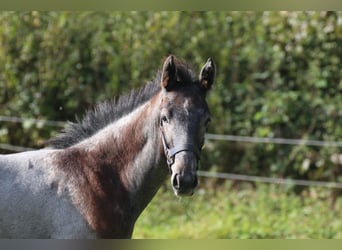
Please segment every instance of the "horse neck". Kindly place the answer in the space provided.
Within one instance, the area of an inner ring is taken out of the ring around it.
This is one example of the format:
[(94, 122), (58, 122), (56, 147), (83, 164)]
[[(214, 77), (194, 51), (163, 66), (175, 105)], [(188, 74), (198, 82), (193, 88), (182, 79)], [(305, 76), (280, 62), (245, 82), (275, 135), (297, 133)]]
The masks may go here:
[[(128, 129), (126, 145), (123, 147), (128, 147), (135, 143), (139, 146), (136, 149), (138, 153), (134, 155), (134, 159), (121, 173), (127, 185), (133, 210), (136, 216), (137, 217), (151, 200), (165, 179), (168, 173), (166, 162), (163, 156), (163, 149), (161, 140), (160, 121), (160, 111), (158, 103), (160, 101), (159, 94), (158, 94), (151, 99), (151, 100), (136, 111), (137, 115), (132, 121), (131, 125), (127, 124)], [(131, 140), (133, 139), (137, 140), (134, 142)]]
[(92, 159), (98, 159), (99, 163), (98, 170), (109, 165), (113, 168), (119, 179), (113, 181), (118, 181), (123, 189), (128, 193), (130, 206), (137, 218), (142, 211), (153, 197), (162, 183), (165, 179), (168, 172), (166, 165), (161, 159), (163, 158), (162, 147), (160, 140), (159, 119), (159, 110), (158, 105), (159, 97), (157, 93), (152, 99), (129, 114), (101, 131), (89, 139), (84, 141), (77, 146), (83, 148), (87, 153), (93, 155)]

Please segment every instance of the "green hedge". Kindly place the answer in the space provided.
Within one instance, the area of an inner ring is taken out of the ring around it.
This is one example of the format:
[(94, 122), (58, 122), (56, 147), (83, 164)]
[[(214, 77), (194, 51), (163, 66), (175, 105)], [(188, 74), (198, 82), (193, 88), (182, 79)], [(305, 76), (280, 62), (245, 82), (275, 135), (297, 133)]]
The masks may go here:
[[(342, 137), (342, 12), (0, 12), (0, 115), (59, 120), (74, 120), (76, 114), (80, 116), (96, 102), (113, 97), (143, 84), (152, 78), (166, 56), (171, 53), (187, 61), (197, 70), (209, 56), (215, 59), (218, 68), (217, 79), (209, 100), (214, 119), (210, 128), (211, 133), (266, 137), (302, 138), (339, 141)], [(338, 178), (338, 167), (329, 160), (332, 154), (341, 153), (341, 148), (330, 148), (209, 141), (202, 159), (202, 168), (215, 170), (249, 174), (296, 177), (329, 180)], [(33, 147), (42, 147), (45, 140), (56, 134), (56, 128), (28, 122), (21, 124), (0, 122), (0, 142)]]

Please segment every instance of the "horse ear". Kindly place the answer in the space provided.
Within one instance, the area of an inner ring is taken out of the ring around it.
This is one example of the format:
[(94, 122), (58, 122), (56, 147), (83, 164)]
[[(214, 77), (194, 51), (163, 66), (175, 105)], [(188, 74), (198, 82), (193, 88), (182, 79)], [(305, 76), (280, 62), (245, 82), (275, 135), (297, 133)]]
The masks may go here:
[(205, 64), (202, 68), (200, 72), (199, 79), (199, 81), (201, 85), (206, 91), (210, 90), (215, 78), (216, 68), (214, 61), (210, 58), (209, 57), (207, 61)]
[(175, 62), (175, 57), (172, 55), (170, 55), (165, 61), (163, 66), (161, 80), (161, 85), (168, 90), (177, 82), (177, 68)]

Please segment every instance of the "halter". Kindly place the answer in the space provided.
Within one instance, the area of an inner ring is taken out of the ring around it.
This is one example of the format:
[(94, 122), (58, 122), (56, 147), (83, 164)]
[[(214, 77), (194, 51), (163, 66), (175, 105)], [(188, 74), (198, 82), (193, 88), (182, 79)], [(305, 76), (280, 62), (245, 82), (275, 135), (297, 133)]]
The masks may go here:
[(169, 148), (166, 142), (164, 131), (164, 130), (161, 124), (160, 129), (161, 129), (162, 141), (165, 155), (167, 160), (167, 164), (170, 172), (171, 174), (171, 167), (174, 163), (175, 155), (180, 152), (185, 151), (189, 151), (194, 153), (198, 161), (200, 158), (200, 151), (198, 148), (191, 144), (178, 144), (171, 148)]

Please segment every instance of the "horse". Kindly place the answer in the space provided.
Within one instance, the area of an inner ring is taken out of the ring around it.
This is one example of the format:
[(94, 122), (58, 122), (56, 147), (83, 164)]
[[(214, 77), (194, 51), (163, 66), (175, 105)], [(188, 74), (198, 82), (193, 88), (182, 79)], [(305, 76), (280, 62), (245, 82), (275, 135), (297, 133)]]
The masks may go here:
[(188, 64), (172, 55), (166, 58), (154, 79), (142, 87), (110, 101), (102, 102), (86, 112), (83, 119), (78, 119), (74, 122), (69, 122), (59, 134), (50, 140), (45, 148), (0, 156), (0, 238), (50, 238), (75, 239), (98, 238), (131, 238), (135, 222), (170, 173), (173, 193), (178, 196), (189, 196), (193, 194), (198, 182), (197, 177), (200, 155), (206, 129), (210, 120), (210, 112), (205, 98), (213, 83), (216, 69), (213, 60), (209, 58), (200, 71), (199, 76), (195, 76)]

